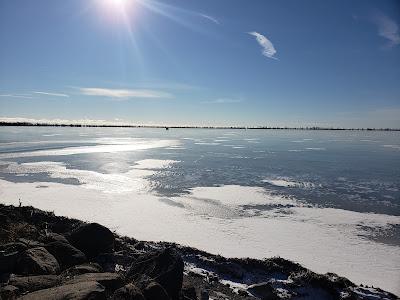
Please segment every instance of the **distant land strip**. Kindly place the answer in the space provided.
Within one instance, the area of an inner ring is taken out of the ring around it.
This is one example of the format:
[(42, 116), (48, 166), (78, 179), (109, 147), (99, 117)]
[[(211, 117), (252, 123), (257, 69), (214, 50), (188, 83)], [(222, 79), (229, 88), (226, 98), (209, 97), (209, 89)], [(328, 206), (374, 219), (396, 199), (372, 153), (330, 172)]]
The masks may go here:
[(400, 128), (353, 128), (331, 127), (309, 126), (302, 127), (276, 126), (192, 126), (188, 125), (184, 126), (177, 126), (155, 125), (135, 125), (113, 124), (83, 124), (51, 123), (29, 122), (8, 122), (0, 121), (0, 126), (27, 126), (50, 127), (93, 127), (116, 128), (152, 128), (175, 129), (224, 129), (247, 130), (263, 129), (266, 130), (314, 130), (349, 131), (400, 131)]

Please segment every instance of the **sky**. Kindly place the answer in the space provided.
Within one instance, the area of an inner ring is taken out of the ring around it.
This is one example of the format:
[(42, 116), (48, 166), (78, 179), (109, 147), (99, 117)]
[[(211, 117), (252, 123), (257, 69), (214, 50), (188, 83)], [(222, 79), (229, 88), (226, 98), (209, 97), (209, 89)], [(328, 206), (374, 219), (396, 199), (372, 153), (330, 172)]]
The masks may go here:
[(270, 126), (318, 126), (400, 128), (400, 2), (396, 0), (371, 1), (367, 0), (289, 0), (276, 1), (258, 0), (171, 0), (167, 1), (155, 0), (0, 0), (0, 120), (37, 120), (175, 125)]

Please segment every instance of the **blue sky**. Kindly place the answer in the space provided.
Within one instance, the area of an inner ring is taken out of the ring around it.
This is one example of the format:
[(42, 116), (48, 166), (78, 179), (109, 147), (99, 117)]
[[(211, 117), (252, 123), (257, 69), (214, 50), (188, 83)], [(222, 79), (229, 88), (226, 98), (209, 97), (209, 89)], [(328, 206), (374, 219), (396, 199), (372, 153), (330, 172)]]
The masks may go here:
[(308, 125), (358, 127), (400, 127), (400, 5), (398, 1), (350, 1), (346, 0), (328, 1), (313, 0), (295, 1), (238, 0), (166, 1), (144, 0), (0, 0), (0, 115), (1, 119), (82, 120), (105, 120), (109, 122), (128, 122), (145, 124), (248, 125)]

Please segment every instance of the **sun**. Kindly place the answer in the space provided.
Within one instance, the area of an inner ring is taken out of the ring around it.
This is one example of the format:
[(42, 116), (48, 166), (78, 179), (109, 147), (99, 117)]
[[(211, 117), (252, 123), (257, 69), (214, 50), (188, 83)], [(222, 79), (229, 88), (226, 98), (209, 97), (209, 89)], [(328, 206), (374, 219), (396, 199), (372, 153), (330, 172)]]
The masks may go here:
[(124, 18), (130, 18), (136, 9), (135, 10), (137, 0), (95, 0), (99, 4), (97, 5), (100, 10), (101, 14), (111, 21), (116, 22), (120, 21)]
[(111, 4), (118, 6), (122, 6), (126, 5), (129, 1), (130, 0), (107, 0), (112, 3)]
[(110, 10), (110, 12), (115, 11), (124, 11), (131, 8), (135, 1), (136, 0), (100, 0), (100, 2), (105, 10)]

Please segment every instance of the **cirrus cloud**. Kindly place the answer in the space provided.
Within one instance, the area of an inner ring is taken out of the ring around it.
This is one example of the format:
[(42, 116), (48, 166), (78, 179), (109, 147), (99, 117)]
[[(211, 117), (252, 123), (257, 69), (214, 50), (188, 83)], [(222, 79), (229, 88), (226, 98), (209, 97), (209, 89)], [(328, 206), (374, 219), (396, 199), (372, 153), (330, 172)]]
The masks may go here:
[(380, 12), (376, 13), (373, 17), (373, 22), (377, 25), (378, 29), (378, 35), (388, 40), (388, 42), (387, 46), (390, 48), (396, 46), (400, 44), (400, 38), (399, 27), (397, 23), (393, 20), (384, 14)]
[(173, 96), (169, 93), (155, 90), (145, 89), (112, 89), (108, 88), (90, 87), (85, 88), (80, 88), (80, 92), (84, 95), (91, 96), (96, 96), (107, 97), (119, 100), (126, 100), (132, 98), (170, 98)]
[(35, 94), (36, 94), (48, 96), (64, 97), (69, 97), (69, 95), (61, 93), (48, 92), (36, 91), (32, 92)]
[(218, 25), (220, 25), (220, 24), (219, 20), (214, 17), (211, 16), (206, 14), (199, 13), (199, 17), (200, 16)]
[(208, 101), (204, 101), (200, 103), (207, 104), (229, 104), (238, 103), (242, 102), (242, 99), (223, 98), (222, 98), (218, 98), (218, 99)]

